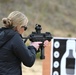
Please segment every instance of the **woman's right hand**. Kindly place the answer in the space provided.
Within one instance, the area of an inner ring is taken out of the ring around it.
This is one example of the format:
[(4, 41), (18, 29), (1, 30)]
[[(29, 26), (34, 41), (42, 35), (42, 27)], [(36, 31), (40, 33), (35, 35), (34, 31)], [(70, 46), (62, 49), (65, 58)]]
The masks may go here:
[(42, 44), (42, 42), (31, 42), (31, 44), (30, 45), (35, 47), (37, 51), (39, 48), (40, 44)]

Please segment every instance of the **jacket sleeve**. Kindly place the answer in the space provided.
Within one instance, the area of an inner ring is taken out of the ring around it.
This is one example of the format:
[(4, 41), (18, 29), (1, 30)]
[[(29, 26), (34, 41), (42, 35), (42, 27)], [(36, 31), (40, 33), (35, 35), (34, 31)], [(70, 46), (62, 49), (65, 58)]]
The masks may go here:
[(24, 65), (30, 67), (34, 64), (36, 57), (36, 50), (33, 46), (29, 46), (27, 47), (20, 36), (19, 35), (15, 35), (13, 38), (12, 43), (12, 47), (15, 54), (20, 60), (22, 62), (23, 62)]

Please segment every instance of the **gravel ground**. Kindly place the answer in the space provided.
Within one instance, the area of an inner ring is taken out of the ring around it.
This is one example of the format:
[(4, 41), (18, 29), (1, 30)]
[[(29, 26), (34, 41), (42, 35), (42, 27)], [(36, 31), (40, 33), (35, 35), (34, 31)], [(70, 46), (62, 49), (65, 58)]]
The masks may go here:
[(30, 68), (23, 65), (22, 66), (22, 71), (23, 75), (42, 75), (42, 61), (40, 60), (36, 60), (33, 66)]

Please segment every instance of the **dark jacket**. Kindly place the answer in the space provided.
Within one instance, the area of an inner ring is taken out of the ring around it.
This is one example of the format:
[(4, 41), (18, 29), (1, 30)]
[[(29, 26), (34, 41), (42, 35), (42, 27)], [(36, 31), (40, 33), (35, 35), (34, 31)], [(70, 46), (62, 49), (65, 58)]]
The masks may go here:
[(36, 56), (36, 49), (32, 46), (28, 46), (27, 48), (23, 41), (21, 37), (17, 32), (12, 29), (5, 28), (1, 28), (0, 31), (0, 75), (22, 75), (21, 67), (21, 63), (22, 61), (24, 65), (30, 67), (34, 64)]

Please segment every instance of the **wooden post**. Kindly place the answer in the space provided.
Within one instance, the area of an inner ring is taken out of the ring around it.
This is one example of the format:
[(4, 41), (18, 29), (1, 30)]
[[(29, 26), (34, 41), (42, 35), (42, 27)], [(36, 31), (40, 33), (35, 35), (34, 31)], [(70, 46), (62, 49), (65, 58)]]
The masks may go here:
[(45, 49), (45, 59), (43, 60), (42, 71), (42, 75), (50, 75), (50, 70), (51, 62), (50, 61), (51, 57), (50, 53), (51, 55), (51, 41)]

